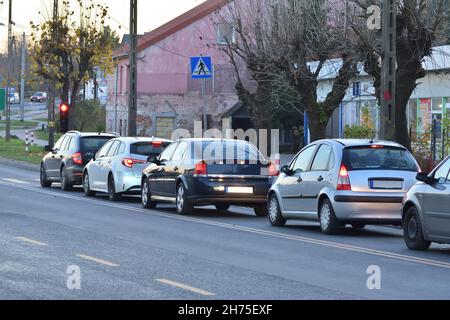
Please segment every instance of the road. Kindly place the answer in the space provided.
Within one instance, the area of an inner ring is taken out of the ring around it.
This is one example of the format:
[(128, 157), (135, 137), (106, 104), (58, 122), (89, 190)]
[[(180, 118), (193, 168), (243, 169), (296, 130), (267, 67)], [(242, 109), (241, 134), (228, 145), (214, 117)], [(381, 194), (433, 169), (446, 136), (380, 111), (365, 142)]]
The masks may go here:
[[(324, 236), (315, 223), (295, 222), (284, 228), (272, 228), (266, 218), (253, 217), (251, 210), (233, 207), (229, 213), (218, 213), (211, 208), (196, 209), (195, 214), (188, 217), (178, 216), (171, 205), (148, 211), (142, 209), (138, 198), (128, 198), (118, 203), (109, 202), (104, 196), (85, 198), (80, 190), (63, 194), (56, 185), (51, 189), (40, 189), (38, 172), (0, 166), (0, 299), (272, 299), (450, 299), (450, 247), (434, 245), (429, 252), (412, 252), (407, 250), (403, 243), (400, 230), (387, 227), (370, 227), (362, 232), (344, 228), (338, 236)], [(369, 290), (367, 284), (369, 266), (379, 266), (381, 273), (381, 290)], [(74, 266), (80, 270), (80, 289), (68, 290), (68, 270)]]

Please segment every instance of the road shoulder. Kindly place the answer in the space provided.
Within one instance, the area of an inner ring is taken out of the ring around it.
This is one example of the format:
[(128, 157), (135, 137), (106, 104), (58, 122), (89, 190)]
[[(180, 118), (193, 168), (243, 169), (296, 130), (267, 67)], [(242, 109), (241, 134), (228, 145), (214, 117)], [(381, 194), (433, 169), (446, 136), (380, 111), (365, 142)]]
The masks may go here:
[(22, 161), (4, 158), (2, 157), (0, 157), (0, 165), (2, 165), (17, 168), (31, 171), (38, 172), (40, 171), (40, 166), (36, 164), (29, 163)]

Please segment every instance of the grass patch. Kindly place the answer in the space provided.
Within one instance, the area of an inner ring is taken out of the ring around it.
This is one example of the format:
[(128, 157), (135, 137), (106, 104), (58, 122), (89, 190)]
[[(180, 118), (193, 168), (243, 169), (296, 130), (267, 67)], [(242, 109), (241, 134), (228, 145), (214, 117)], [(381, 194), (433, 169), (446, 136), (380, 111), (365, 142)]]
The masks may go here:
[[(35, 140), (36, 139), (41, 140), (48, 141), (49, 133), (47, 127), (44, 131), (40, 130), (34, 131)], [(62, 134), (58, 133), (55, 133), (55, 143), (61, 136), (62, 138)]]
[(43, 148), (38, 146), (30, 147), (30, 151), (28, 154), (25, 150), (25, 142), (21, 140), (16, 139), (12, 139), (7, 144), (4, 138), (0, 138), (0, 157), (2, 157), (10, 159), (23, 161), (35, 164), (40, 164), (45, 153), (43, 150)]
[[(11, 129), (15, 130), (26, 129), (34, 129), (38, 124), (38, 122), (32, 121), (26, 121), (22, 122), (19, 120), (11, 120)], [(0, 128), (3, 128), (3, 130), (6, 126), (6, 122), (5, 120), (1, 120), (0, 123)]]

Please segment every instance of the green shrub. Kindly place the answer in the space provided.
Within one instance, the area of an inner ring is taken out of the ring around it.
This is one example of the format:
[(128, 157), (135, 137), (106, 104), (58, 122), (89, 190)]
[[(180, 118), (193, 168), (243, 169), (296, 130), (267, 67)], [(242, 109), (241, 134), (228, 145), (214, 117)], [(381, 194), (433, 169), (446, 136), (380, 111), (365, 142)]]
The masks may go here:
[(75, 126), (75, 130), (87, 132), (104, 132), (106, 129), (106, 111), (105, 107), (101, 106), (98, 101), (90, 100), (84, 100), (77, 103), (74, 112)]
[(375, 137), (376, 133), (374, 129), (370, 127), (365, 125), (360, 125), (362, 126), (346, 126), (345, 128), (344, 135), (346, 139), (372, 139)]

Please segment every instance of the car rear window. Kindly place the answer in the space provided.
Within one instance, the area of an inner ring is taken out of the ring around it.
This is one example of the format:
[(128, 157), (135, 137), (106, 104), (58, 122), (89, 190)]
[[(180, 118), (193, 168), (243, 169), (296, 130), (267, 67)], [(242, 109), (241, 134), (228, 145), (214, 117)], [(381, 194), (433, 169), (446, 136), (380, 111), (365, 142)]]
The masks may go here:
[(164, 142), (138, 142), (140, 143), (135, 143), (131, 145), (130, 149), (130, 153), (133, 154), (145, 156), (152, 156), (152, 155), (156, 156), (160, 154), (170, 143)]
[(256, 161), (260, 160), (264, 160), (264, 158), (257, 148), (251, 144), (244, 141), (237, 141), (209, 141), (195, 142), (193, 143), (194, 151), (194, 159), (197, 160), (212, 161), (235, 160)]
[(82, 152), (89, 153), (97, 153), (103, 145), (107, 142), (113, 138), (111, 137), (82, 137), (80, 140), (80, 145)]
[(418, 172), (418, 166), (410, 152), (405, 149), (401, 148), (377, 146), (368, 146), (366, 147), (356, 147), (344, 149), (343, 163), (349, 171), (364, 170), (388, 170), (409, 171)]

